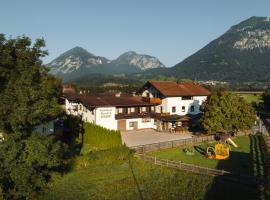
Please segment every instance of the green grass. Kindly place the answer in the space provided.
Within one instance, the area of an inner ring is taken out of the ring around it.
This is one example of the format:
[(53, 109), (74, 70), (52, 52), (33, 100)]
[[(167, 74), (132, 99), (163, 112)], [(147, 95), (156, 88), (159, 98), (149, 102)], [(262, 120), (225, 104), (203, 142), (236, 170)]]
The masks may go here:
[[(211, 199), (217, 199), (221, 200), (230, 199), (258, 199), (258, 193), (255, 188), (248, 187), (231, 182), (225, 182), (213, 177), (198, 175), (181, 171), (161, 167), (143, 162), (134, 158), (124, 147), (119, 149), (115, 149), (97, 152), (93, 152), (87, 155), (78, 157), (75, 162), (76, 166), (68, 173), (62, 177), (58, 176), (54, 177), (54, 181), (50, 185), (47, 192), (39, 199), (49, 200), (53, 199), (62, 200), (76, 199), (81, 200), (90, 200), (88, 199), (99, 200), (107, 199), (114, 200), (120, 200), (124, 199), (133, 200), (141, 199), (148, 200), (157, 199), (172, 200), (177, 199), (188, 200)], [(82, 159), (83, 161), (81, 166)]]
[(262, 102), (262, 98), (261, 94), (255, 94), (249, 93), (251, 94), (246, 93), (248, 94), (244, 93), (245, 94), (241, 93), (238, 93), (238, 95), (242, 97), (249, 103), (254, 103), (258, 104)]
[[(238, 148), (232, 147), (231, 145), (230, 158), (226, 160), (222, 160), (210, 159), (206, 158), (205, 153), (208, 146), (214, 146), (215, 143), (204, 143), (196, 145), (190, 148), (194, 148), (195, 155), (191, 156), (192, 155), (186, 155), (183, 150), (186, 147), (165, 150), (154, 152), (147, 153), (152, 156), (156, 156), (160, 158), (180, 161), (205, 167), (214, 168), (228, 171), (239, 174), (250, 175), (255, 175), (257, 170), (254, 168), (255, 158), (253, 154), (255, 152), (259, 153), (260, 136), (241, 136), (243, 137), (233, 138), (234, 142), (238, 145)], [(260, 163), (260, 168), (262, 165)]]

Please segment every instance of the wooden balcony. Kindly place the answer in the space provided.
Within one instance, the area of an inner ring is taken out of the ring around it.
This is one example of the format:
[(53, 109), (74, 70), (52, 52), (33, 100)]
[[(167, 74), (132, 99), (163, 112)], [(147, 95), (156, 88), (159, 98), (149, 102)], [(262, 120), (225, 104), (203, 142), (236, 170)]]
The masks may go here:
[(147, 112), (141, 113), (133, 112), (135, 113), (131, 113), (127, 114), (129, 113), (124, 113), (116, 114), (115, 117), (116, 120), (121, 119), (126, 119), (141, 118), (147, 118), (151, 117), (151, 115), (152, 113)]
[(154, 98), (146, 97), (142, 97), (142, 100), (149, 103), (157, 104), (161, 104), (162, 102), (163, 101), (159, 98)]

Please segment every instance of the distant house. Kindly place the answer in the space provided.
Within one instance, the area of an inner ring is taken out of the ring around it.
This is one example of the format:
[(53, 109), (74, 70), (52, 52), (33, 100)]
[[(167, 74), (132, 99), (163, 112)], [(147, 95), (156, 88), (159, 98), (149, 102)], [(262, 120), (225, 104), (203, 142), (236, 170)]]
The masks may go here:
[(85, 121), (97, 124), (104, 127), (111, 129), (124, 131), (131, 130), (151, 128), (167, 131), (170, 130), (175, 130), (179, 127), (187, 126), (190, 121), (200, 113), (200, 107), (210, 94), (208, 90), (197, 84), (189, 82), (183, 82), (179, 83), (175, 82), (148, 81), (138, 92), (139, 96), (107, 95), (80, 95), (72, 93), (68, 93), (64, 94), (65, 98), (65, 109), (67, 114), (79, 116)]

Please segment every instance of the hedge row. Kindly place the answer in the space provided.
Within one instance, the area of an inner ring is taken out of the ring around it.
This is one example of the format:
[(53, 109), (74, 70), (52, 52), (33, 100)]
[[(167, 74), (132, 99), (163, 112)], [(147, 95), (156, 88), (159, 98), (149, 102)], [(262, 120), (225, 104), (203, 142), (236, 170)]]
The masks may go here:
[(84, 145), (90, 146), (91, 149), (98, 150), (103, 150), (117, 147), (122, 146), (121, 137), (121, 135), (119, 131), (110, 130), (94, 124), (90, 123), (84, 123), (83, 128), (84, 126), (84, 132), (83, 137)]

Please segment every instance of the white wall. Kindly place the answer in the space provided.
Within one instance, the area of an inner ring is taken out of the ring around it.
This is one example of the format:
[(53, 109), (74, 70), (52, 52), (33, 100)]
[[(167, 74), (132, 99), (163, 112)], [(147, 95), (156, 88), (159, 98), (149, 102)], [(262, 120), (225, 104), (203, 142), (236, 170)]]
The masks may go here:
[(86, 110), (82, 112), (82, 120), (87, 122), (94, 123), (95, 121), (95, 110), (91, 111), (88, 109), (86, 109)]
[(76, 103), (68, 101), (68, 99), (65, 99), (65, 109), (67, 114), (77, 115), (76, 116), (79, 114), (78, 112), (74, 110), (76, 106), (77, 108), (79, 105), (79, 103)]
[(127, 119), (126, 122), (126, 130), (134, 130), (134, 128), (129, 126), (129, 123), (132, 122), (137, 122), (138, 126), (137, 128), (140, 129), (142, 129), (155, 128), (154, 123), (154, 119), (150, 119), (150, 122), (142, 122), (142, 119), (144, 118), (136, 118), (132, 119)]
[[(200, 107), (203, 101), (207, 100), (207, 96), (194, 96), (192, 100), (182, 100), (182, 97), (168, 97), (162, 100), (163, 112), (168, 112), (171, 114), (183, 115), (190, 114), (199, 114), (200, 112)], [(172, 107), (176, 107), (176, 112), (174, 113), (172, 113)], [(194, 106), (194, 112), (191, 112), (190, 108), (192, 107), (190, 106)], [(182, 106), (185, 106), (185, 110), (183, 113), (182, 110)]]
[(100, 107), (95, 109), (95, 122), (96, 124), (104, 127), (110, 129), (117, 130), (117, 120), (115, 120), (116, 107)]

